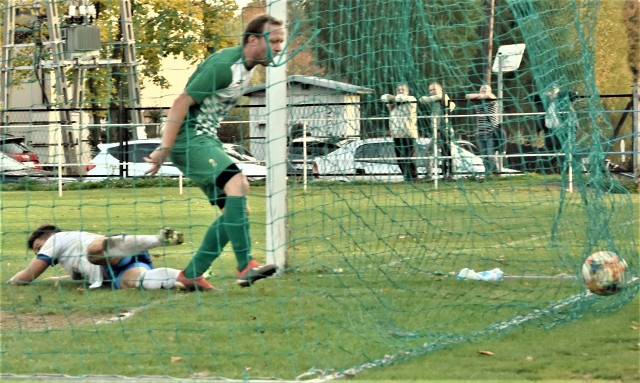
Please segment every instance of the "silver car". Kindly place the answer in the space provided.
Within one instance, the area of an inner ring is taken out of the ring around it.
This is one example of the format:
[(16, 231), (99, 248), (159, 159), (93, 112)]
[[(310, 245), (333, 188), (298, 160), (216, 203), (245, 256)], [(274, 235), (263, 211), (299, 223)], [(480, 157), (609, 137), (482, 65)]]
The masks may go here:
[[(390, 182), (403, 182), (403, 177), (397, 162), (393, 138), (383, 137), (354, 141), (326, 155), (315, 157), (313, 167), (314, 178), (319, 179), (349, 182), (359, 180)], [(475, 176), (479, 177), (484, 176), (485, 169), (482, 159), (478, 156), (456, 144), (452, 142), (453, 172), (453, 178)], [(423, 178), (442, 177), (441, 160), (437, 161), (438, 166), (434, 167), (434, 151), (429, 138), (418, 138), (416, 142), (416, 155), (414, 159), (416, 162), (419, 176)], [(512, 173), (511, 169), (502, 169), (506, 173)]]

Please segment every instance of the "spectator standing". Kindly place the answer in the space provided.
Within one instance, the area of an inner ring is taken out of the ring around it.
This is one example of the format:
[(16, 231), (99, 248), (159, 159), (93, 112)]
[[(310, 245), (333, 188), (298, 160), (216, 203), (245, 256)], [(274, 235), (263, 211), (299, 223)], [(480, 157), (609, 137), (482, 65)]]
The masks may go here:
[[(575, 136), (575, 132), (577, 125), (577, 116), (573, 106), (576, 97), (575, 93), (571, 92), (561, 91), (557, 83), (554, 83), (546, 93), (547, 103), (544, 122), (545, 126), (545, 150), (549, 156), (548, 167), (551, 170), (559, 168), (558, 171), (561, 171), (564, 164), (564, 155), (568, 150), (566, 146)], [(554, 158), (553, 153), (557, 159), (557, 163), (553, 161)]]
[(429, 96), (424, 96), (419, 99), (421, 103), (429, 105), (431, 111), (430, 116), (430, 120), (434, 141), (435, 139), (443, 157), (442, 175), (444, 179), (452, 179), (453, 175), (453, 162), (451, 156), (451, 144), (454, 137), (454, 133), (452, 128), (449, 123), (448, 114), (455, 109), (455, 103), (451, 101), (448, 95), (443, 92), (443, 87), (439, 82), (434, 82), (429, 85)]
[(417, 172), (417, 167), (414, 159), (416, 151), (416, 140), (418, 137), (417, 114), (417, 101), (415, 97), (410, 94), (408, 85), (404, 83), (399, 83), (396, 88), (396, 95), (386, 94), (381, 96), (381, 100), (385, 103), (390, 112), (389, 126), (390, 134), (393, 139), (397, 161), (404, 179), (407, 183), (417, 181), (418, 177)]
[(477, 93), (470, 93), (465, 96), (466, 100), (474, 100), (474, 109), (476, 116), (476, 138), (479, 151), (484, 163), (486, 175), (490, 175), (497, 171), (496, 152), (500, 147), (500, 143), (498, 137), (501, 133), (501, 129), (499, 121), (498, 107), (497, 98), (493, 93), (490, 85), (482, 85)]

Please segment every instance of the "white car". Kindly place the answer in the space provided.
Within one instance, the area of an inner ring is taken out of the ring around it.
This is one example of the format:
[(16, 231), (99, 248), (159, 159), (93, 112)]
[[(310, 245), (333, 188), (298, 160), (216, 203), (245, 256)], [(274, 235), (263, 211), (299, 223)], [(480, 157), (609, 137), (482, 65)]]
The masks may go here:
[[(300, 137), (292, 140), (288, 147), (288, 154), (289, 168), (288, 172), (291, 174), (302, 174), (306, 165), (308, 175), (312, 172), (313, 159), (318, 156), (326, 155), (350, 142), (357, 140), (353, 138), (338, 138), (320, 137), (308, 136), (306, 137)], [(306, 157), (305, 155), (306, 148)]]
[[(359, 180), (390, 182), (402, 182), (403, 178), (400, 169), (397, 164), (394, 144), (392, 138), (384, 137), (354, 141), (326, 155), (315, 157), (313, 167), (314, 178), (318, 179), (349, 182)], [(481, 158), (453, 142), (452, 149), (454, 178), (474, 176), (480, 177), (484, 176), (485, 167)], [(419, 177), (433, 177), (433, 162), (434, 154), (430, 138), (418, 138), (416, 142), (416, 160)], [(440, 159), (436, 171), (437, 177), (441, 177)], [(512, 169), (502, 169), (506, 173), (513, 173)]]
[(242, 146), (237, 144), (223, 143), (224, 150), (229, 156), (233, 158), (239, 162), (243, 162), (260, 164), (264, 165), (264, 163), (256, 159), (251, 152)]
[[(144, 177), (150, 165), (143, 160), (162, 143), (160, 139), (147, 139), (145, 140), (132, 140), (125, 143), (107, 143), (98, 145), (99, 153), (90, 161), (85, 178), (86, 181), (99, 181), (111, 177), (115, 178)], [(264, 179), (267, 174), (267, 168), (259, 163), (247, 150), (236, 144), (223, 144), (225, 152), (232, 158), (247, 177), (251, 180)], [(156, 175), (157, 176), (176, 177), (182, 174), (180, 170), (170, 162), (165, 162)]]

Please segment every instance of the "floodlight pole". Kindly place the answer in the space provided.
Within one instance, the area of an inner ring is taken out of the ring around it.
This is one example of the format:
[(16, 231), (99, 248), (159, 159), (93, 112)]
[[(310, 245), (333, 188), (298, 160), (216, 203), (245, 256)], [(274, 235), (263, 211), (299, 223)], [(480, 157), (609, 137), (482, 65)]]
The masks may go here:
[(503, 122), (503, 84), (503, 62), (504, 58), (502, 54), (498, 52), (498, 86), (497, 93), (498, 101), (499, 123), (502, 124)]
[(632, 132), (633, 142), (632, 146), (633, 150), (633, 170), (635, 183), (640, 191), (640, 88), (640, 80), (636, 79), (634, 83), (632, 95), (633, 99), (632, 106), (633, 104)]
[[(517, 70), (520, 64), (525, 47), (525, 44), (516, 44), (510, 45), (501, 46), (498, 50), (494, 64), (492, 68), (492, 72), (497, 72), (498, 76), (498, 92), (497, 90), (498, 120), (501, 131), (498, 132), (501, 138), (504, 138), (502, 134), (502, 129), (504, 109), (503, 94), (504, 82), (503, 78), (504, 72), (513, 71)], [(499, 171), (502, 172), (504, 163), (505, 153), (500, 152), (500, 147), (496, 159), (496, 161)]]
[[(504, 108), (503, 101), (503, 73), (504, 55), (500, 52), (498, 52), (498, 87), (497, 91), (498, 105), (499, 125), (499, 129), (502, 130)], [(497, 162), (498, 170), (501, 174), (503, 169), (504, 163), (504, 157), (499, 148), (498, 153), (496, 158)], [(502, 137), (502, 132), (498, 132), (500, 137)]]

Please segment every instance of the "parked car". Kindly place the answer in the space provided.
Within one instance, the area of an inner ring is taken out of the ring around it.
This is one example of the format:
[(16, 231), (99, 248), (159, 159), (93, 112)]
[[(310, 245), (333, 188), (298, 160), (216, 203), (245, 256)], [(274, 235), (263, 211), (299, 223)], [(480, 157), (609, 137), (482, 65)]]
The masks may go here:
[(0, 136), (1, 142), (0, 151), (29, 167), (41, 169), (39, 157), (26, 143), (24, 138), (8, 134)]
[[(384, 137), (353, 141), (325, 156), (319, 156), (314, 159), (313, 170), (314, 178), (319, 179), (343, 181), (367, 180), (371, 181), (402, 182), (403, 178), (397, 162), (393, 139)], [(452, 142), (452, 150), (454, 173), (454, 178), (473, 176), (483, 176), (485, 169), (481, 158)], [(418, 174), (422, 177), (431, 177), (433, 170), (433, 149), (430, 138), (419, 138), (416, 143)], [(436, 173), (441, 178), (441, 167), (437, 166)], [(520, 173), (509, 169), (502, 169), (506, 173)]]
[(4, 152), (0, 152), (0, 183), (16, 183), (27, 178), (32, 179), (36, 182), (41, 183), (54, 183), (60, 181), (64, 184), (77, 182), (76, 178), (62, 177), (57, 177), (54, 172), (34, 168), (16, 160)]
[(262, 161), (257, 160), (253, 154), (247, 149), (240, 145), (236, 144), (227, 143), (223, 143), (223, 146), (226, 153), (240, 162), (246, 162), (264, 164), (260, 162)]
[[(98, 145), (98, 154), (91, 160), (87, 170), (85, 180), (92, 181), (98, 181), (110, 177), (144, 177), (150, 165), (143, 160), (147, 156), (161, 144), (161, 139), (149, 139), (145, 140), (134, 140), (121, 143), (107, 143)], [(248, 178), (254, 180), (266, 178), (267, 169), (252, 157), (248, 151), (242, 153), (238, 150), (243, 147), (236, 144), (224, 144), (224, 149)], [(178, 177), (183, 173), (170, 162), (165, 162), (155, 176)]]
[[(297, 138), (291, 141), (288, 148), (289, 174), (302, 174), (306, 163), (308, 174), (312, 174), (313, 161), (315, 157), (326, 155), (340, 148), (348, 143), (357, 140), (352, 138), (341, 138), (319, 137), (308, 136)], [(305, 147), (306, 149), (306, 159), (305, 156)]]
[(457, 146), (470, 152), (473, 154), (477, 155), (479, 154), (479, 150), (476, 144), (473, 143), (469, 141), (460, 139), (458, 139), (454, 141), (454, 142)]

